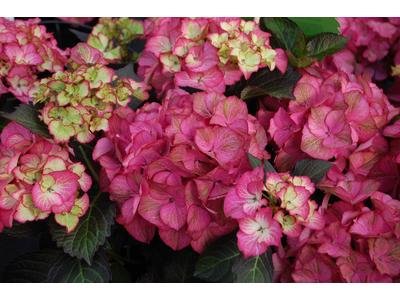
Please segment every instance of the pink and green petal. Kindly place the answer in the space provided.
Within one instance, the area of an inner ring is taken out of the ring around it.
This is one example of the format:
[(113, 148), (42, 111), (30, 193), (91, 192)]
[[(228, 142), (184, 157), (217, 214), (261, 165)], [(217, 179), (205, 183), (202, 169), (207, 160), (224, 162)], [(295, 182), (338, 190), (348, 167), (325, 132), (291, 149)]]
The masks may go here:
[(55, 214), (55, 219), (58, 224), (67, 228), (66, 233), (70, 233), (71, 232), (75, 229), (79, 222), (79, 217), (71, 213), (63, 213), (61, 214)]

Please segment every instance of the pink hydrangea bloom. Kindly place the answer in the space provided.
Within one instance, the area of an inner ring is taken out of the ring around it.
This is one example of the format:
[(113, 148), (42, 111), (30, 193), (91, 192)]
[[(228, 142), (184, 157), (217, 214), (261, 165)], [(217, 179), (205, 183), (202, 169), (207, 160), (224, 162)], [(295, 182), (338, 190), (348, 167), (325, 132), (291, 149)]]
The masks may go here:
[[(256, 119), (248, 114), (245, 103), (236, 97), (227, 98), (223, 95), (215, 92), (201, 92), (191, 95), (179, 89), (169, 90), (162, 104), (154, 103), (146, 104), (135, 112), (128, 108), (119, 108), (113, 112), (109, 122), (110, 127), (105, 137), (99, 140), (93, 152), (93, 158), (99, 161), (104, 170), (105, 184), (101, 189), (110, 191), (110, 198), (117, 202), (117, 221), (121, 224), (136, 238), (144, 242), (150, 242), (156, 226), (163, 241), (175, 250), (181, 249), (190, 244), (196, 252), (201, 252), (215, 239), (234, 230), (237, 226), (236, 220), (224, 214), (224, 198), (234, 187), (239, 178), (251, 169), (246, 153), (249, 152), (261, 159), (271, 157), (264, 149), (267, 143), (266, 133)], [(126, 177), (133, 172), (140, 180), (135, 185), (135, 190), (131, 192), (131, 185)], [(261, 181), (250, 193), (263, 188)], [(134, 229), (143, 226), (142, 230), (135, 234)], [(134, 200), (130, 199), (132, 193), (136, 196)], [(127, 183), (129, 187), (124, 188)]]
[(47, 71), (54, 72), (63, 70), (67, 63), (68, 59), (69, 49), (63, 50), (57, 47), (57, 43), (52, 34), (46, 32), (46, 27), (38, 24), (41, 20), (37, 18), (25, 21), (17, 20), (13, 22), (0, 17), (0, 74), (1, 78), (0, 82), (0, 94), (10, 92), (22, 102), (27, 103), (32, 100), (28, 92), (29, 89), (37, 78), (36, 73)]
[(239, 80), (242, 74), (248, 79), (252, 73), (263, 67), (268, 67), (272, 71), (276, 66), (283, 74), (287, 66), (287, 57), (282, 49), (273, 49), (269, 44), (269, 34), (258, 29), (259, 25), (252, 21), (247, 22), (239, 18), (232, 18), (221, 21), (217, 18), (155, 18), (144, 21), (144, 33), (142, 37), (148, 39), (142, 57), (138, 59), (139, 64), (138, 75), (147, 83), (155, 87), (157, 95), (160, 99), (170, 89), (177, 87), (192, 87), (208, 92), (214, 91), (220, 93), (225, 92), (226, 85), (230, 85)]
[[(8, 227), (12, 227), (12, 220), (16, 220), (21, 223), (47, 218), (53, 212), (56, 222), (65, 227), (69, 233), (77, 226), (80, 217), (84, 215), (89, 206), (89, 198), (86, 193), (90, 189), (92, 182), (90, 176), (85, 173), (85, 167), (80, 163), (73, 163), (69, 157), (69, 149), (64, 146), (57, 145), (54, 141), (46, 139), (42, 136), (31, 134), (29, 130), (14, 122), (10, 122), (2, 131), (0, 148), (1, 152), (0, 164), (4, 174), (1, 179), (0, 204), (0, 216), (2, 224)], [(84, 193), (79, 197), (80, 191)]]

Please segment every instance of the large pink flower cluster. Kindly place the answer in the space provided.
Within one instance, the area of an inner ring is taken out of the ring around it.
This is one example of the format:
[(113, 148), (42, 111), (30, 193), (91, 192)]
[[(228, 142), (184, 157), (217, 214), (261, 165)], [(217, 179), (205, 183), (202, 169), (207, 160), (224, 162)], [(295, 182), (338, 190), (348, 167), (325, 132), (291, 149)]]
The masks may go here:
[(142, 37), (148, 39), (145, 48), (139, 61), (138, 75), (147, 83), (154, 87), (159, 98), (163, 96), (165, 92), (176, 87), (191, 87), (207, 91), (224, 92), (227, 85), (231, 85), (240, 79), (243, 73), (247, 80), (252, 73), (259, 69), (268, 66), (272, 71), (276, 67), (284, 74), (287, 64), (287, 57), (282, 49), (273, 49), (269, 44), (270, 34), (260, 30), (258, 24), (252, 21), (247, 22), (239, 18), (158, 18), (144, 20), (144, 33)]
[(260, 159), (271, 157), (264, 149), (267, 143), (266, 134), (262, 126), (253, 116), (249, 115), (245, 102), (234, 96), (227, 98), (223, 95), (215, 92), (201, 92), (191, 95), (180, 89), (169, 90), (162, 104), (148, 103), (135, 112), (128, 108), (118, 107), (109, 120), (110, 129), (103, 138), (98, 141), (93, 153), (93, 159), (99, 161), (102, 167), (101, 180), (103, 190), (109, 192), (112, 200), (117, 202), (117, 222), (123, 225), (133, 237), (140, 241), (148, 243), (154, 236), (156, 226), (162, 240), (173, 249), (178, 250), (191, 245), (195, 251), (201, 252), (215, 239), (232, 231), (238, 226), (235, 220), (224, 215), (223, 204), (225, 196), (234, 186), (242, 174), (251, 170), (246, 151)]
[[(279, 102), (269, 97), (265, 103), (270, 107), (275, 106), (275, 113), (267, 113), (261, 110), (258, 114), (269, 133), (278, 150), (274, 166), (281, 172), (290, 171), (298, 160), (309, 157), (331, 161), (334, 165), (316, 187), (328, 193), (324, 202), (318, 211), (325, 221), (327, 227), (317, 230), (305, 226), (298, 237), (288, 237), (286, 247), (281, 246), (273, 256), (276, 273), (275, 281), (316, 282), (386, 282), (397, 280), (400, 270), (396, 267), (400, 260), (400, 251), (398, 209), (400, 202), (392, 199), (398, 197), (399, 131), (399, 122), (390, 121), (399, 113), (399, 109), (390, 104), (385, 94), (367, 78), (348, 74), (341, 71), (334, 73), (321, 67), (317, 62), (314, 66), (300, 70), (302, 77), (296, 86), (294, 92), (295, 100)], [(331, 195), (337, 196), (340, 200), (328, 206)], [(372, 204), (366, 203), (371, 198)]]
[(57, 223), (67, 228), (67, 232), (73, 231), (79, 221), (79, 217), (84, 215), (89, 205), (89, 198), (86, 192), (90, 189), (92, 182), (90, 176), (85, 173), (85, 167), (80, 163), (73, 163), (69, 157), (72, 151), (65, 146), (57, 145), (54, 141), (35, 134), (31, 134), (29, 130), (14, 122), (10, 122), (1, 132), (0, 156), (0, 231), (5, 227), (12, 227), (13, 220), (23, 223), (47, 218), (53, 212)]
[[(347, 173), (348, 180), (355, 181), (348, 176), (359, 177), (371, 176), (377, 166), (389, 153), (388, 141), (384, 137), (394, 133), (388, 132), (391, 127), (387, 125), (391, 119), (399, 113), (399, 109), (390, 104), (382, 90), (361, 75), (353, 75), (349, 76), (344, 72), (333, 72), (321, 68), (317, 64), (311, 67), (302, 69), (302, 77), (295, 87), (294, 94), (296, 100), (277, 102), (279, 101), (270, 97), (267, 99), (270, 103), (275, 102), (275, 112), (267, 114), (263, 109), (258, 112), (258, 116), (268, 131), (278, 150), (275, 160), (275, 166), (281, 173), (292, 169), (296, 161), (308, 157), (327, 160), (335, 159), (338, 163), (344, 158)], [(391, 126), (398, 127), (397, 123)]]
[[(366, 69), (369, 72), (374, 82), (378, 83), (383, 81), (392, 76), (396, 76), (400, 75), (400, 18), (394, 17), (383, 18), (381, 17), (341, 17), (336, 19), (340, 22), (340, 30), (342, 35), (350, 38), (344, 50), (331, 56), (326, 57), (324, 60), (326, 67), (336, 71), (340, 69), (350, 74), (356, 75), (363, 74)], [(400, 93), (396, 87), (389, 90), (390, 98), (393, 100), (400, 101)], [(400, 83), (400, 78), (397, 78), (395, 84)]]
[(54, 72), (63, 70), (68, 61), (67, 56), (70, 49), (62, 50), (57, 47), (57, 42), (51, 33), (46, 32), (46, 27), (38, 24), (41, 20), (37, 18), (26, 21), (20, 20), (10, 21), (0, 17), (0, 94), (10, 92), (21, 101), (25, 103), (33, 100), (28, 96), (28, 91), (33, 82), (37, 79), (36, 73), (47, 71)]
[(286, 246), (279, 246), (273, 256), (275, 282), (351, 282), (355, 283), (394, 282), (400, 282), (400, 201), (380, 192), (374, 192), (371, 196), (372, 208), (365, 206), (363, 202), (354, 205), (342, 200), (334, 203), (327, 207), (329, 199), (329, 193), (325, 198), (324, 202), (319, 210), (327, 226), (321, 230), (313, 230), (306, 227), (297, 238), (288, 237)]

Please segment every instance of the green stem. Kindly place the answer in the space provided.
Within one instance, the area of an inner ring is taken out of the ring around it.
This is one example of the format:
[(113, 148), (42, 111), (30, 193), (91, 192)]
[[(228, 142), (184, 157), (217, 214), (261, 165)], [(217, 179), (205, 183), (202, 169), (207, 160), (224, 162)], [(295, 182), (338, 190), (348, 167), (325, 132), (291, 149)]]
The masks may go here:
[(110, 249), (114, 249), (113, 248), (110, 244), (108, 240), (106, 238), (105, 242), (106, 246)]
[(102, 194), (102, 192), (103, 191), (99, 190), (93, 200), (90, 200), (90, 203), (89, 208), (91, 214), (91, 211), (96, 202)]
[(81, 144), (82, 146), (92, 151), (95, 149), (87, 144)]
[(117, 261), (122, 265), (125, 265), (127, 261), (126, 258), (123, 257), (112, 250), (111, 249), (107, 249), (107, 254), (109, 254), (111, 259), (113, 259), (113, 258)]
[(86, 163), (86, 164), (90, 171), (92, 175), (99, 184), (100, 184), (99, 176), (98, 175), (95, 171), (91, 163), (85, 153), (81, 144), (78, 148), (79, 148)]
[(263, 194), (264, 198), (269, 199), (269, 194), (267, 194), (263, 192), (262, 191), (262, 196)]

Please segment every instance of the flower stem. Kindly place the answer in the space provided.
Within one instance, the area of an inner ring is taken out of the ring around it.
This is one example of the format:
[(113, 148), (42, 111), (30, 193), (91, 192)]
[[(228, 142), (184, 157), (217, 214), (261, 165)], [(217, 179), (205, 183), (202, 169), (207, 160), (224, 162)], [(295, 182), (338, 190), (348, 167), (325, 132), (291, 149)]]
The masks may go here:
[(84, 150), (81, 144), (78, 148), (79, 148), (85, 161), (87, 166), (89, 169), (92, 175), (99, 184), (100, 184), (99, 176), (98, 175), (95, 171), (91, 163), (86, 155)]
[(95, 149), (87, 144), (82, 144), (80, 145), (92, 151)]

